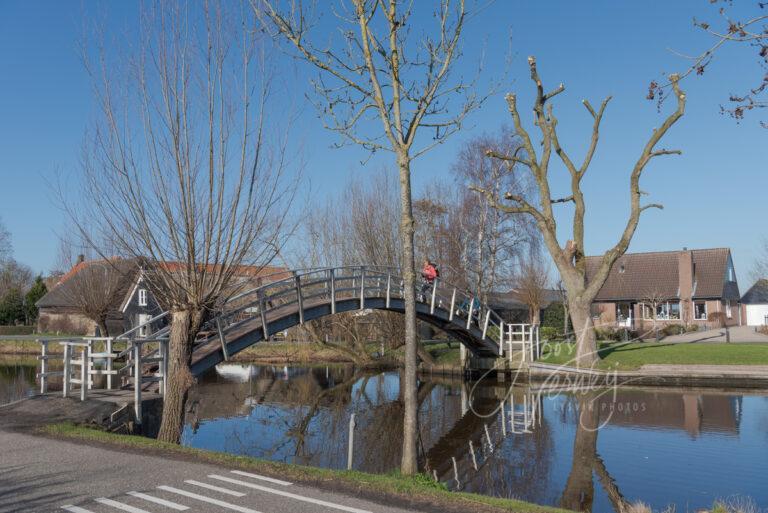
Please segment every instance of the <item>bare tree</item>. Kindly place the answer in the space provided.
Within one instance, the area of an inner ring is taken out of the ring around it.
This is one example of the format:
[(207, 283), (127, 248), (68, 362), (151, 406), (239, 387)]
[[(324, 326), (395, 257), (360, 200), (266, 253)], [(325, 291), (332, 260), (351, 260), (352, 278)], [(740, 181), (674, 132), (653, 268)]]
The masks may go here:
[(11, 236), (0, 217), (0, 263), (4, 262), (11, 258), (13, 252), (12, 249), (12, 243)]
[[(678, 54), (691, 62), (687, 70), (679, 75), (679, 81), (691, 75), (704, 75), (722, 47), (733, 44), (752, 49), (755, 53), (761, 70), (755, 80), (755, 85), (740, 93), (731, 93), (728, 99), (732, 106), (728, 107), (721, 106), (721, 112), (726, 113), (738, 121), (749, 111), (768, 107), (764, 94), (768, 88), (768, 16), (765, 12), (766, 3), (754, 0), (752, 14), (732, 16), (733, 1), (729, 0), (710, 0), (710, 4), (721, 4), (718, 10), (719, 19), (715, 22), (693, 19), (693, 26), (711, 37), (712, 43), (703, 52), (692, 55)], [(673, 80), (654, 80), (649, 84), (648, 100), (658, 100), (660, 105), (665, 98), (665, 91), (673, 87)], [(768, 123), (761, 121), (763, 127), (768, 129)], [(739, 9), (743, 7), (739, 2)]]
[(540, 325), (540, 312), (547, 298), (547, 291), (549, 284), (549, 280), (548, 271), (540, 253), (533, 251), (528, 256), (521, 259), (514, 290), (514, 295), (528, 307), (529, 313), (529, 322), (533, 325)]
[[(567, 290), (571, 319), (577, 335), (577, 365), (588, 366), (597, 361), (596, 342), (590, 310), (590, 305), (605, 282), (615, 261), (625, 253), (637, 227), (641, 213), (650, 208), (663, 208), (658, 204), (641, 205), (640, 177), (647, 164), (655, 157), (680, 153), (679, 150), (656, 149), (657, 144), (672, 126), (683, 115), (686, 97), (679, 87), (677, 75), (670, 76), (678, 106), (649, 137), (630, 173), (630, 215), (618, 242), (604, 253), (592, 274), (588, 277), (584, 241), (584, 219), (586, 208), (581, 182), (590, 165), (597, 146), (601, 121), (610, 98), (606, 98), (596, 111), (587, 99), (582, 102), (593, 119), (591, 138), (585, 157), (579, 166), (575, 163), (561, 145), (557, 133), (557, 122), (550, 100), (566, 89), (562, 84), (546, 93), (538, 73), (535, 58), (529, 57), (530, 74), (537, 90), (533, 106), (534, 122), (542, 134), (539, 152), (523, 124), (518, 110), (516, 94), (508, 94), (505, 98), (514, 123), (516, 135), (521, 138), (523, 149), (520, 154), (499, 154), (490, 149), (488, 153), (510, 165), (517, 164), (527, 167), (535, 180), (538, 191), (538, 206), (513, 192), (497, 194), (480, 186), (473, 186), (473, 189), (486, 196), (496, 208), (508, 213), (522, 213), (533, 217)], [(553, 151), (562, 162), (570, 175), (571, 194), (562, 198), (552, 198), (549, 177), (549, 164)], [(557, 224), (554, 205), (572, 202), (574, 209), (572, 224), (572, 238), (562, 248), (557, 239)]]
[(651, 288), (644, 293), (641, 299), (640, 310), (641, 308), (641, 318), (648, 319), (647, 314), (650, 314), (650, 318), (652, 319), (652, 328), (656, 340), (659, 340), (658, 331), (657, 313), (659, 306), (667, 302), (670, 298), (665, 294), (655, 288)]
[(96, 261), (86, 262), (68, 281), (67, 285), (61, 289), (69, 302), (77, 312), (91, 320), (98, 326), (101, 336), (117, 335), (109, 331), (108, 319), (118, 308), (120, 301), (126, 294), (132, 282), (138, 276), (139, 268), (137, 261), (112, 260), (114, 261)]
[(762, 246), (758, 255), (753, 264), (753, 267), (751, 271), (751, 278), (755, 281), (768, 278), (768, 237), (762, 241)]
[(472, 287), (485, 303), (488, 299), (488, 293), (502, 286), (512, 286), (515, 261), (531, 246), (535, 251), (539, 242), (533, 221), (527, 217), (509, 215), (493, 207), (487, 196), (478, 196), (465, 188), (471, 185), (478, 186), (498, 196), (502, 190), (532, 200), (532, 185), (529, 175), (518, 166), (506, 166), (505, 162), (487, 155), (489, 150), (498, 154), (515, 154), (521, 147), (519, 140), (509, 128), (503, 128), (496, 136), (484, 135), (471, 139), (461, 149), (452, 169), (455, 179), (462, 190), (462, 201), (469, 205), (463, 233), (467, 234), (467, 271), (472, 277)]
[[(342, 41), (314, 43), (309, 35), (316, 13), (294, 2), (289, 9), (278, 9), (274, 0), (251, 0), (254, 9), (265, 14), (267, 20), (295, 49), (300, 57), (318, 70), (321, 75), (314, 83), (320, 109), (328, 121), (326, 127), (340, 134), (345, 144), (356, 144), (371, 152), (388, 151), (394, 154), (399, 172), (400, 190), (400, 235), (402, 242), (401, 268), (404, 280), (405, 318), (405, 404), (402, 473), (409, 474), (417, 473), (417, 441), (418, 425), (416, 396), (417, 344), (415, 299), (414, 222), (411, 187), (411, 164), (414, 159), (424, 154), (458, 130), (467, 114), (483, 101), (474, 94), (474, 84), (451, 78), (450, 73), (459, 54), (459, 45), (467, 14), (464, 0), (444, 0), (436, 7), (434, 36), (410, 29), (413, 2), (401, 5), (395, 0), (352, 0), (331, 11), (339, 22)], [(424, 128), (432, 132), (433, 137), (422, 143), (418, 137)], [(381, 122), (381, 129), (375, 130), (371, 125)], [(455, 102), (459, 110), (451, 109)]]
[(285, 242), (286, 219), (296, 188), (296, 179), (290, 177), (281, 127), (274, 116), (266, 129), (271, 101), (272, 76), (267, 58), (269, 41), (259, 29), (253, 13), (221, 2), (190, 3), (157, 1), (143, 8), (139, 47), (130, 58), (112, 56), (102, 47), (96, 68), (86, 54), (86, 65), (94, 80), (94, 90), (100, 111), (99, 121), (87, 140), (83, 168), (85, 197), (81, 211), (70, 211), (88, 242), (95, 245), (91, 230), (103, 240), (110, 240), (121, 254), (146, 259), (146, 280), (155, 297), (170, 310), (170, 370), (158, 439), (179, 442), (188, 390), (194, 381), (189, 369), (194, 341), (203, 324), (229, 295), (239, 292), (235, 276), (244, 265), (260, 267), (270, 262)]

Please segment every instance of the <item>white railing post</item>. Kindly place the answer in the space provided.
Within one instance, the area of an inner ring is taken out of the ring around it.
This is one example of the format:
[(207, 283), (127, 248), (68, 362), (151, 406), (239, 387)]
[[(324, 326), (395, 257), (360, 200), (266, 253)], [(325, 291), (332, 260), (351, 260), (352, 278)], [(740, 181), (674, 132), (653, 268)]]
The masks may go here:
[(457, 290), (454, 286), (452, 293), (449, 316), (449, 321), (453, 321), (455, 306), (456, 294)]
[(471, 297), (470, 302), (468, 306), (467, 320), (466, 329), (469, 330), (471, 326), (471, 322), (473, 314), (474, 308), (474, 304), (475, 298), (473, 297), (475, 296)]
[(86, 345), (81, 347), (80, 362), (81, 366), (80, 379), (80, 397), (81, 401), (85, 401), (87, 397), (87, 390), (89, 386), (89, 367), (88, 363), (89, 355), (88, 346)]
[(365, 266), (361, 267), (361, 274), (360, 297), (360, 308), (361, 310), (365, 308), (365, 278), (366, 280)]
[(438, 279), (437, 277), (433, 280), (432, 285), (431, 303), (430, 306), (430, 314), (434, 314), (435, 307), (436, 293), (437, 288), (438, 284)]
[(113, 349), (112, 344), (114, 339), (110, 337), (105, 340), (105, 352), (107, 355), (107, 360), (106, 364), (107, 372), (107, 389), (110, 390), (113, 388), (113, 379), (112, 375), (113, 369)]
[(500, 319), (499, 324), (499, 342), (498, 340), (499, 348), (499, 356), (503, 358), (504, 352), (504, 343), (503, 345), (504, 337), (504, 321)]
[(534, 326), (530, 326), (529, 331), (529, 344), (530, 358), (530, 362), (533, 362), (535, 360), (535, 356), (534, 350), (535, 352), (534, 341)]
[(335, 269), (330, 269), (330, 276), (331, 298), (331, 314), (336, 314), (336, 290), (335, 273)]
[(299, 316), (299, 320), (300, 324), (304, 325), (303, 296), (301, 286), (300, 276), (294, 271), (294, 277), (297, 299), (298, 310)]
[(266, 303), (263, 296), (263, 292), (260, 288), (257, 292), (257, 297), (258, 299), (260, 316), (262, 324), (263, 338), (265, 341), (269, 338), (268, 331), (267, 322), (265, 308), (266, 310)]
[(482, 339), (485, 340), (490, 319), (491, 310), (487, 308), (483, 328), (482, 335)]
[(92, 353), (93, 355), (93, 340), (89, 339), (87, 341), (87, 387), (90, 391), (93, 387), (93, 367), (94, 369)]
[(133, 342), (134, 356), (134, 401), (135, 423), (140, 426), (142, 422), (142, 403), (141, 405), (142, 397), (142, 386), (143, 382), (141, 357), (141, 342), (134, 340)]
[[(229, 361), (229, 355), (226, 343), (226, 339), (221, 326), (220, 317), (216, 317), (215, 324), (217, 329), (217, 333), (220, 340), (220, 344), (221, 344), (224, 361)], [(162, 343), (161, 346), (162, 348)]]
[(69, 395), (71, 384), (71, 348), (68, 343), (64, 343), (64, 367), (63, 390), (63, 397), (68, 397)]
[(41, 358), (40, 356), (41, 363), (40, 386), (40, 391), (42, 395), (47, 392), (47, 375), (48, 368), (47, 364), (48, 354), (48, 340), (41, 340)]
[(387, 276), (386, 301), (385, 301), (387, 310), (390, 306), (391, 292), (391, 272), (388, 272)]

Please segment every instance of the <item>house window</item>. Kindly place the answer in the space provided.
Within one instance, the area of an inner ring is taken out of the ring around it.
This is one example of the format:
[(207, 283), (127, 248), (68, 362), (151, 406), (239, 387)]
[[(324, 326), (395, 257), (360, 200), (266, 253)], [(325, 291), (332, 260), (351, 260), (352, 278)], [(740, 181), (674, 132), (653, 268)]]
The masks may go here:
[(696, 301), (694, 304), (694, 320), (707, 320), (707, 306), (705, 301)]
[(148, 302), (147, 297), (147, 289), (139, 289), (138, 302), (139, 306), (147, 306)]
[(726, 315), (728, 319), (732, 318), (731, 302), (730, 300), (726, 300)]
[(642, 319), (652, 320), (654, 318), (653, 314), (653, 310), (650, 305), (644, 304), (640, 304), (640, 315)]
[(139, 332), (138, 335), (141, 338), (146, 338), (149, 333), (149, 324), (147, 324), (151, 318), (151, 315), (145, 314), (139, 314), (138, 317)]
[(656, 318), (659, 320), (680, 320), (680, 306), (679, 302), (665, 302), (657, 305), (656, 310)]

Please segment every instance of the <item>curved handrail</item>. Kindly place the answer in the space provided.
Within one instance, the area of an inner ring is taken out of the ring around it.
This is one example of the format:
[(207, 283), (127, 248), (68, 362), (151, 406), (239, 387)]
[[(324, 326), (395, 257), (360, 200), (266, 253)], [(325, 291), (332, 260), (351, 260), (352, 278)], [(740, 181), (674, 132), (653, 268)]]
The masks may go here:
[[(327, 296), (334, 314), (337, 300), (358, 298), (362, 309), (368, 293), (373, 293), (386, 298), (388, 308), (391, 299), (404, 299), (403, 279), (397, 267), (383, 266), (349, 265), (351, 266), (308, 268), (277, 272), (257, 278), (261, 281), (278, 275), (282, 278), (241, 292), (229, 298), (215, 310), (204, 325), (205, 329), (222, 331), (241, 325), (256, 316), (260, 316), (266, 336), (266, 315), (270, 312), (298, 304), (300, 320), (303, 324), (303, 309), (305, 301)], [(487, 305), (483, 304), (478, 297), (468, 291), (437, 278), (430, 286), (417, 286), (417, 302), (430, 305), (430, 313), (434, 313), (436, 308), (447, 310), (451, 321), (461, 320), (469, 331), (473, 323), (482, 331), (482, 341), (490, 338), (499, 346), (498, 354), (502, 353), (503, 319)], [(154, 338), (169, 337), (167, 325), (153, 333), (151, 327), (170, 314), (166, 311), (120, 335), (115, 339), (132, 340), (142, 328), (146, 328), (147, 336)]]

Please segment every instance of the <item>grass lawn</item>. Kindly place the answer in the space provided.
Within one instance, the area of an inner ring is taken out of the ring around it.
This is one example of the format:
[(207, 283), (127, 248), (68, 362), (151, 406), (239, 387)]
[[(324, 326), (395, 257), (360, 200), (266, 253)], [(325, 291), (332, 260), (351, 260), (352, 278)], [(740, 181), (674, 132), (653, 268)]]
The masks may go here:
[[(600, 361), (597, 368), (606, 369), (635, 370), (646, 364), (664, 364), (691, 365), (696, 364), (719, 365), (768, 365), (768, 344), (700, 343), (681, 343), (677, 344), (636, 342), (627, 343), (615, 342), (599, 342)], [(543, 363), (558, 364), (568, 364), (575, 356), (575, 345), (562, 342), (545, 346), (545, 352), (539, 361)]]
[(469, 493), (448, 491), (442, 484), (434, 482), (430, 477), (422, 474), (414, 476), (404, 476), (398, 473), (382, 474), (371, 474), (355, 471), (325, 469), (296, 465), (185, 447), (138, 436), (120, 435), (69, 424), (55, 424), (41, 428), (40, 432), (44, 435), (109, 445), (115, 447), (140, 450), (152, 454), (169, 455), (201, 462), (253, 470), (264, 474), (320, 487), (339, 489), (349, 494), (368, 496), (385, 503), (401, 500), (435, 507), (444, 506), (446, 511), (485, 512), (531, 512), (550, 513), (565, 512), (566, 510), (510, 499), (505, 499)]

